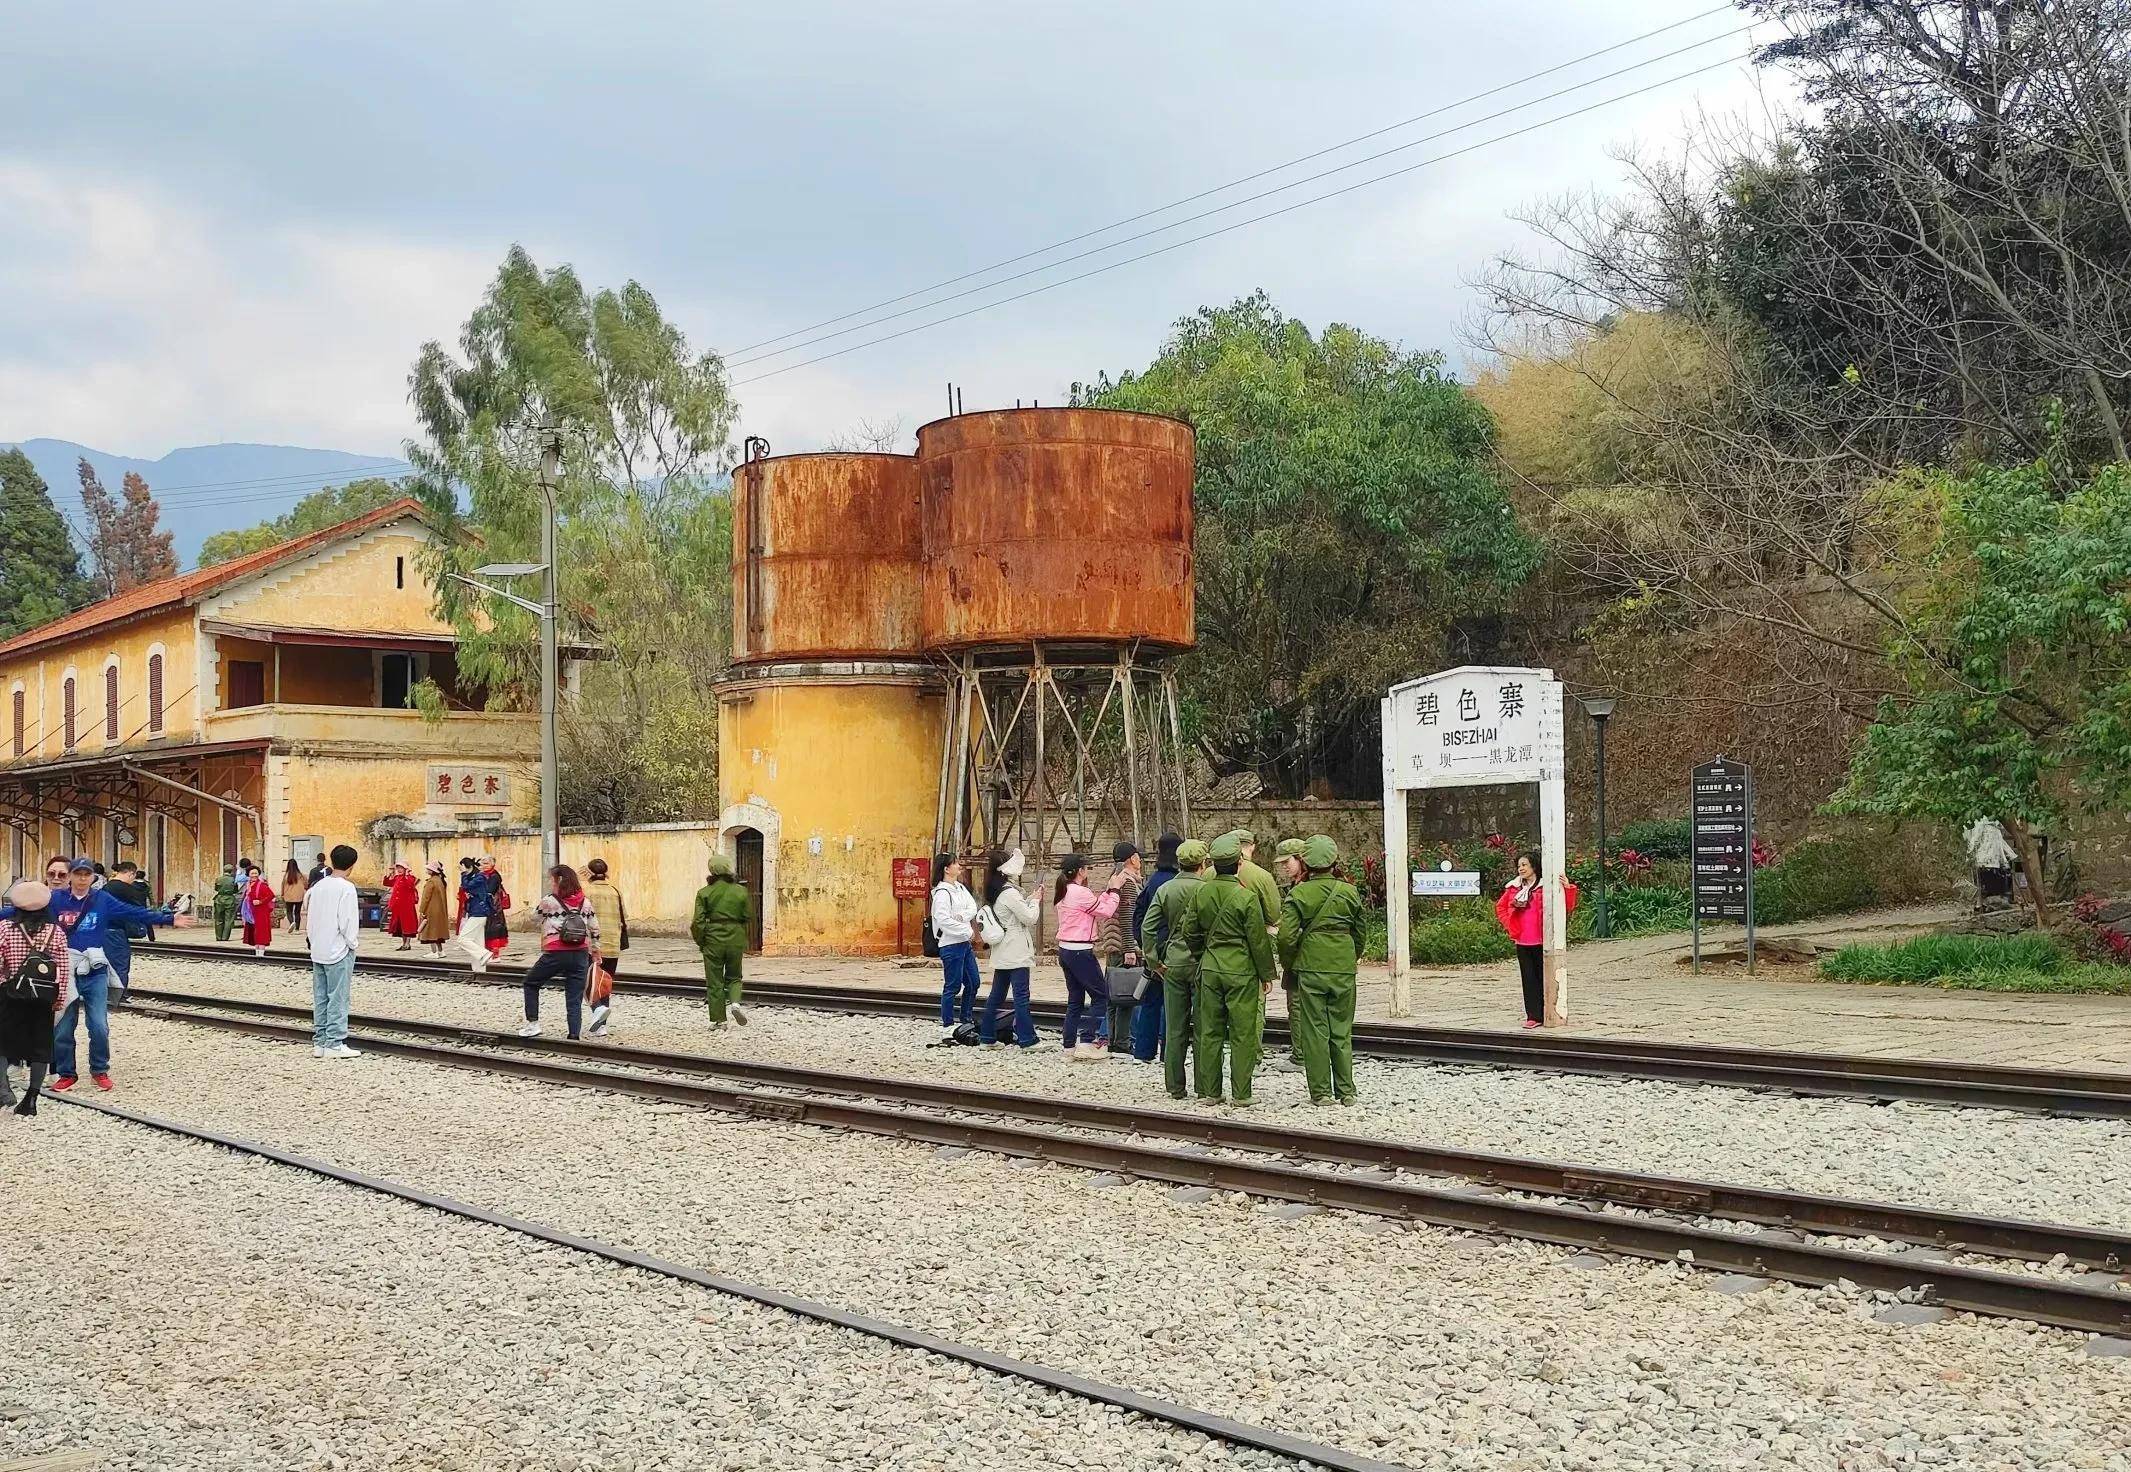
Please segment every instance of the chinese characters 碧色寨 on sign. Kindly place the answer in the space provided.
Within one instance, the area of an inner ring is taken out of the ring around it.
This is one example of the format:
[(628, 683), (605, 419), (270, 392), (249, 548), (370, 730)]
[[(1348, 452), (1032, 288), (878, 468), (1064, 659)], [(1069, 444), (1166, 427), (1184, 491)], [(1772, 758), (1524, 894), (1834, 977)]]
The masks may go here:
[(1546, 670), (1464, 667), (1395, 688), (1390, 694), (1390, 725), (1385, 734), (1390, 775), (1400, 788), (1535, 781), (1561, 765), (1560, 686)]
[(433, 805), (507, 806), (510, 801), (510, 775), (503, 769), (449, 765), (432, 765), (428, 768), (427, 801)]

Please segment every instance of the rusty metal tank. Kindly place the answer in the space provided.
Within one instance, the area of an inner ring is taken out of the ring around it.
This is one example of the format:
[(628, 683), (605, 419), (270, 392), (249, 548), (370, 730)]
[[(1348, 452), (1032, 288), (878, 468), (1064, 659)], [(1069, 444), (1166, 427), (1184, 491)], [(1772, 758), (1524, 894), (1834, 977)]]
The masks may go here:
[(918, 462), (911, 456), (869, 453), (819, 453), (769, 457), (746, 462), (735, 470), (733, 486), (733, 657), (738, 662), (824, 658), (915, 657), (921, 653), (922, 554)]
[(928, 649), (955, 650), (1034, 643), (1142, 643), (1176, 650), (1194, 643), (1193, 512), (1194, 436), (1190, 426), (1168, 417), (1098, 409), (1030, 408), (963, 414), (926, 424), (918, 432), (923, 511), (923, 639)]

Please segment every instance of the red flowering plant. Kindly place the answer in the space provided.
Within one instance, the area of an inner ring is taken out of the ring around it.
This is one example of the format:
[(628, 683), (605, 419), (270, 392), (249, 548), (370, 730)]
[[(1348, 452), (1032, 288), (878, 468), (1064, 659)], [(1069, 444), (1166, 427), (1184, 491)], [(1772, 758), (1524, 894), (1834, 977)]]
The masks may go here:
[(1637, 882), (1648, 878), (1655, 869), (1655, 860), (1633, 848), (1622, 848), (1614, 854), (1613, 861), (1615, 868), (1627, 882)]
[(2106, 902), (2101, 896), (2089, 893), (2078, 897), (2071, 906), (2070, 915), (2073, 925), (2071, 938), (2074, 948), (2084, 961), (2131, 966), (2131, 935), (2117, 925), (2103, 923), (2101, 916)]
[(1751, 858), (1753, 867), (1758, 870), (1775, 862), (1777, 857), (1775, 851), (1756, 835), (1751, 844)]

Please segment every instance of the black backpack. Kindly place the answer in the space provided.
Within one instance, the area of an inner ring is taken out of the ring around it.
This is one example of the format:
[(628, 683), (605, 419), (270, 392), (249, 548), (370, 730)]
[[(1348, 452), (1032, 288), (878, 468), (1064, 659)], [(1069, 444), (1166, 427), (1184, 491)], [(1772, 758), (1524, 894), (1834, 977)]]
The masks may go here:
[(16, 926), (30, 943), (31, 948), (21, 965), (0, 983), (0, 999), (21, 1003), (33, 1003), (48, 1007), (54, 1005), (59, 993), (59, 975), (56, 962), (41, 947), (51, 927), (48, 922), (33, 937), (26, 928)]
[(557, 928), (557, 939), (563, 946), (575, 948), (585, 946), (589, 939), (589, 926), (585, 909), (564, 904)]

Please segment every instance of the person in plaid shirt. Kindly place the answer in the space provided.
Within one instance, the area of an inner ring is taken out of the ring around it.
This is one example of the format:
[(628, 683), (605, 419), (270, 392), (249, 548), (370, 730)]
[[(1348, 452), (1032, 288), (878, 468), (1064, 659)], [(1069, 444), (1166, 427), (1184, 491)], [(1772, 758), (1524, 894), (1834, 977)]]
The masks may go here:
[(14, 1100), (6, 1069), (18, 1061), (28, 1066), (27, 1087), (14, 1113), (33, 1117), (53, 1045), (54, 1019), (68, 1000), (71, 975), (65, 930), (51, 911), (52, 890), (32, 879), (14, 885), (7, 897), (13, 914), (0, 921), (0, 984), (13, 977), (35, 947), (52, 958), (59, 988), (51, 1005), (18, 1001), (0, 994), (0, 1108)]

